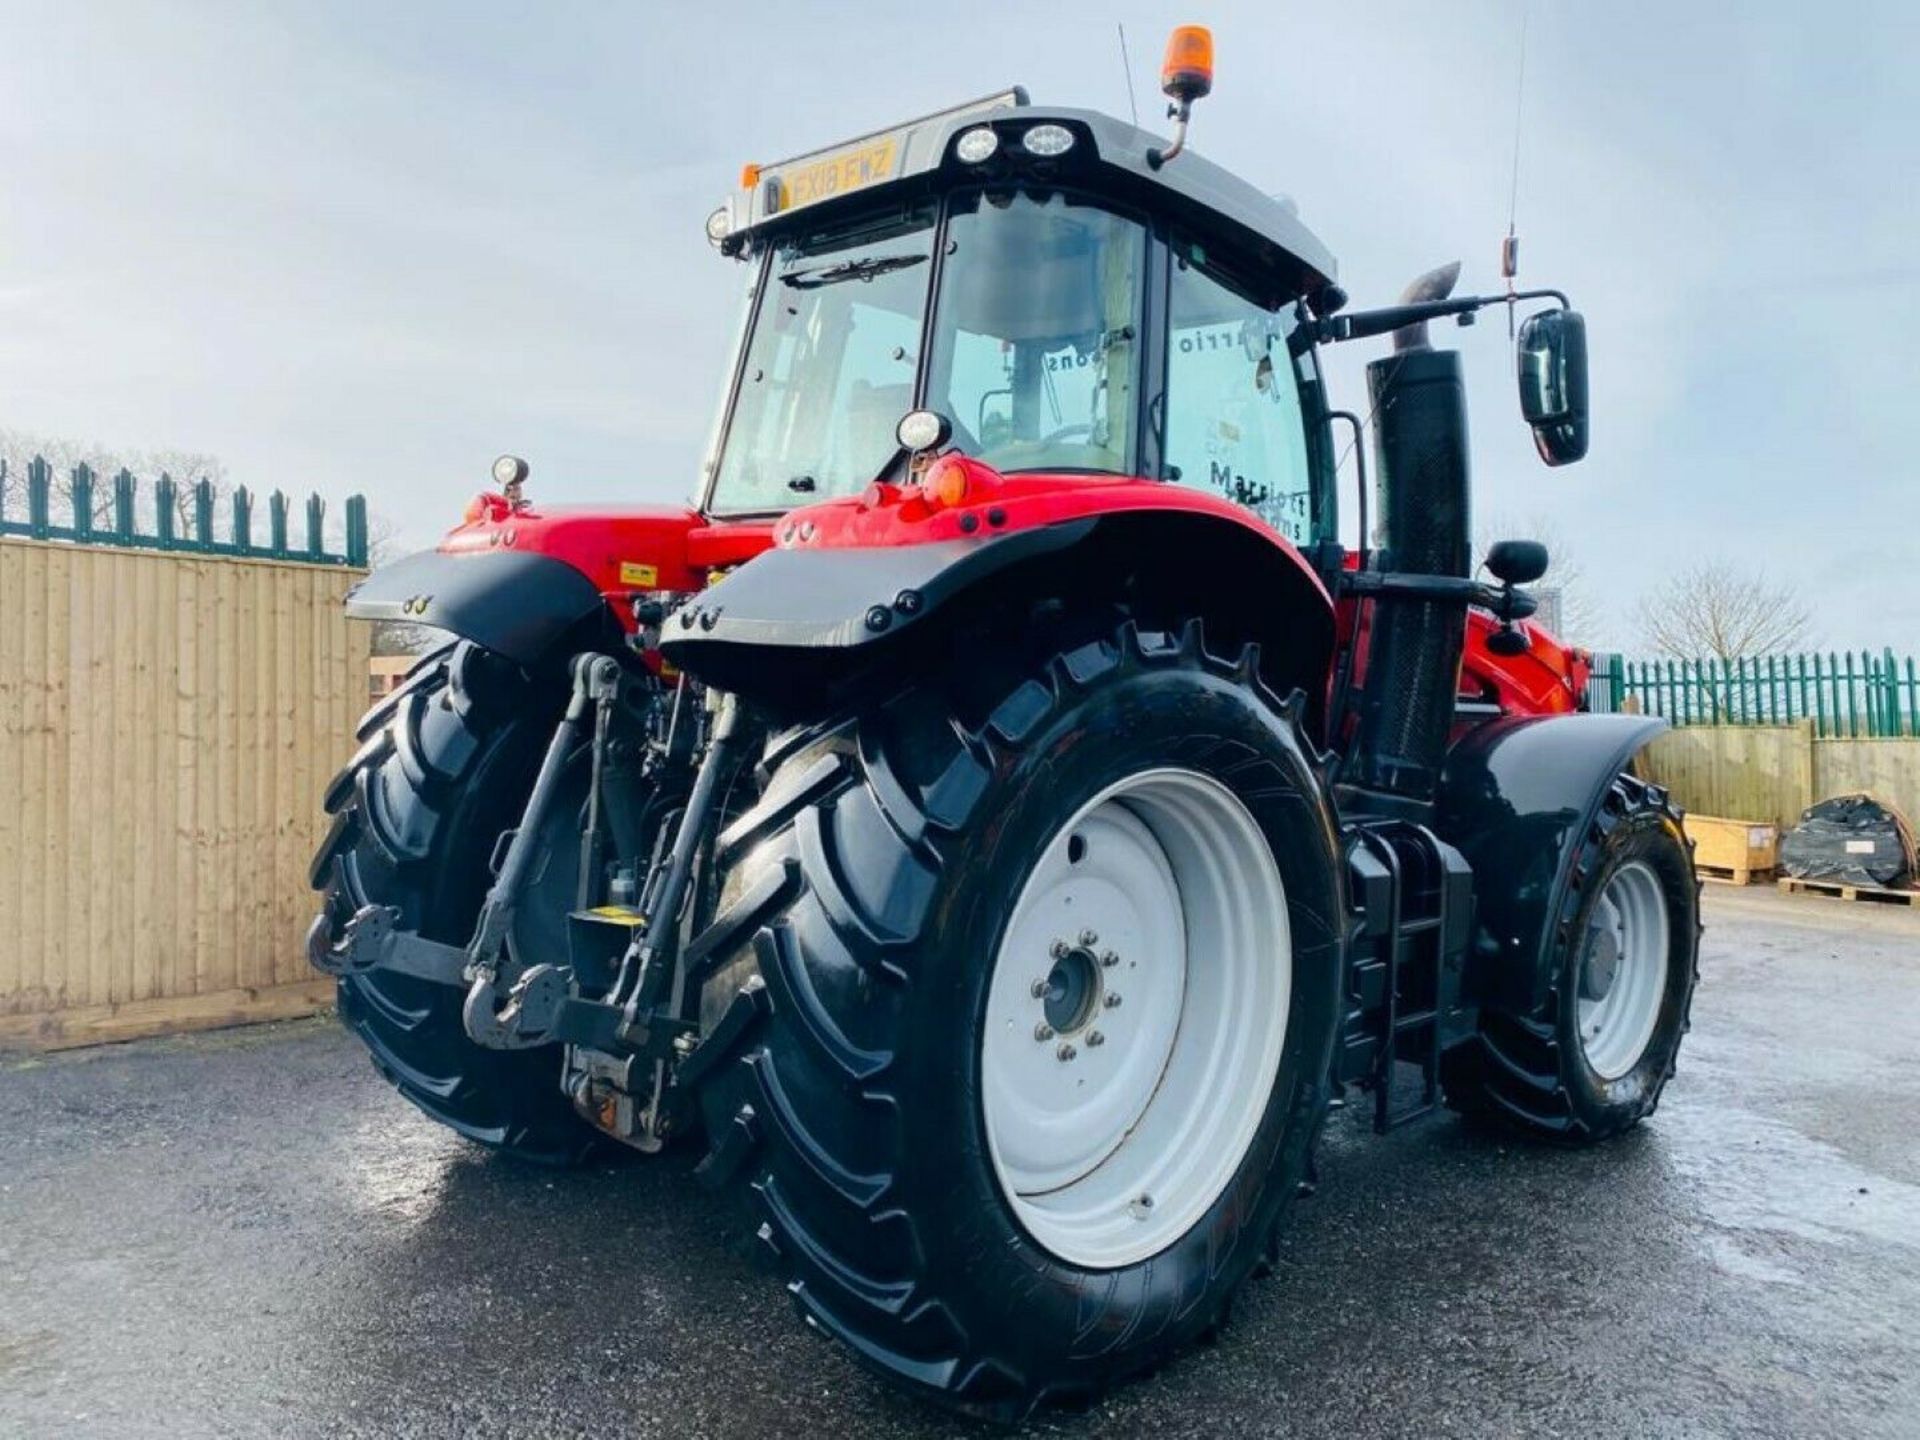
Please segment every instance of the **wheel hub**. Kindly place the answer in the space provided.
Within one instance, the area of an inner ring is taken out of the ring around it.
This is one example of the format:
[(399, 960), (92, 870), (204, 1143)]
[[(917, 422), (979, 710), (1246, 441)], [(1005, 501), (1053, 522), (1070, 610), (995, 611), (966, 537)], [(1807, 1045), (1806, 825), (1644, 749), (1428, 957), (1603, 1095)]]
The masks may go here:
[(1084, 1029), (1101, 1008), (1102, 987), (1099, 958), (1087, 946), (1073, 946), (1053, 965), (1044, 982), (1042, 995), (1044, 1018), (1048, 1027), (1060, 1036), (1072, 1036)]
[(995, 958), (980, 1052), (982, 1104), (996, 1176), (1022, 1227), (1058, 1258), (1092, 1268), (1111, 1268), (1157, 1253), (1197, 1221), (1235, 1172), (1265, 1109), (1284, 1039), (1291, 970), (1284, 893), (1272, 851), (1252, 816), (1226, 787), (1195, 772), (1154, 769), (1113, 785), (1074, 815), (1043, 851), (1025, 879)]
[(1611, 905), (1603, 905), (1608, 913), (1608, 923), (1598, 921), (1589, 928), (1586, 955), (1581, 978), (1581, 996), (1582, 1000), (1597, 1001), (1605, 999), (1611, 990), (1618, 971), (1621, 950), (1617, 912)]
[(1620, 866), (1606, 881), (1593, 909), (1579, 976), (1578, 1016), (1579, 1040), (1588, 1065), (1604, 1080), (1616, 1080), (1630, 1073), (1641, 1060), (1657, 1028), (1667, 989), (1671, 933), (1664, 891), (1656, 873), (1642, 860), (1633, 860)]

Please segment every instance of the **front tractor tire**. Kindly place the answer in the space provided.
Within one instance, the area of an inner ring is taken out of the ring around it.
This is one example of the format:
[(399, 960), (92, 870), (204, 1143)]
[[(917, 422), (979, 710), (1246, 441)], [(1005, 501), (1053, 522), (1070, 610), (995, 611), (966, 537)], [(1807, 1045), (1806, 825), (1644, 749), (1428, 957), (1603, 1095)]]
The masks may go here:
[[(375, 903), (400, 910), (400, 924), (444, 944), (467, 944), (491, 878), (489, 863), (498, 836), (518, 820), (559, 711), (517, 666), (464, 641), (428, 655), (361, 720), (359, 751), (328, 788), (325, 803), (334, 823), (313, 864), (312, 883), (324, 893), (322, 916), (334, 941), (359, 907)], [(561, 1092), (561, 1051), (556, 1045), (514, 1052), (483, 1049), (469, 1040), (461, 1019), (462, 989), (378, 969), (338, 981), (340, 1020), (364, 1043), (379, 1072), (425, 1114), (483, 1146), (535, 1164), (565, 1165), (586, 1157), (599, 1140)], [(529, 903), (523, 924), (552, 923), (546, 907)], [(564, 893), (572, 876), (561, 872), (552, 881)]]
[(689, 1062), (712, 1144), (703, 1172), (750, 1180), (766, 1245), (806, 1320), (845, 1341), (864, 1363), (935, 1401), (997, 1419), (1019, 1418), (1041, 1403), (1084, 1403), (1222, 1323), (1234, 1292), (1265, 1254), (1305, 1178), (1325, 1110), (1339, 987), (1339, 885), (1334, 827), (1292, 703), (1282, 705), (1260, 681), (1255, 649), (1231, 661), (1209, 654), (1195, 624), (1177, 636), (1133, 630), (1065, 652), (991, 703), (973, 704), (928, 681), (775, 754), (763, 796), (719, 837), (725, 877), (717, 919), (692, 950), (701, 968), (704, 1041)]
[(1619, 1134), (1652, 1113), (1675, 1069), (1698, 977), (1699, 887), (1679, 812), (1665, 791), (1626, 773), (1614, 778), (1586, 838), (1553, 940), (1548, 993), (1532, 1012), (1483, 1011), (1478, 1039), (1450, 1054), (1443, 1078), (1449, 1103), (1458, 1111), (1557, 1141), (1580, 1145)]

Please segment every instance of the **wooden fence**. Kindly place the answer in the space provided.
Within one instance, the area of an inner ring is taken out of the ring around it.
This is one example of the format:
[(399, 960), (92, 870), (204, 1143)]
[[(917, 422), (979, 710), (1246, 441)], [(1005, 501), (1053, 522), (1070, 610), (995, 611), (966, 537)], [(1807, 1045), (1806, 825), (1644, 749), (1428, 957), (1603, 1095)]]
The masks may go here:
[(340, 600), (361, 571), (346, 566), (0, 538), (0, 1044), (66, 1045), (309, 1012), (330, 1002), (331, 986), (308, 969), (301, 941), (314, 907), (305, 869), (321, 834), (320, 791), (347, 754), (367, 690), (368, 627), (348, 623)]
[(1836, 795), (1864, 792), (1898, 809), (1911, 820), (1920, 821), (1920, 738), (1826, 738), (1816, 735), (1816, 722), (1809, 719), (1790, 725), (1687, 726), (1670, 730), (1655, 740), (1642, 762), (1644, 774), (1671, 789), (1687, 811), (1790, 826), (1810, 804)]

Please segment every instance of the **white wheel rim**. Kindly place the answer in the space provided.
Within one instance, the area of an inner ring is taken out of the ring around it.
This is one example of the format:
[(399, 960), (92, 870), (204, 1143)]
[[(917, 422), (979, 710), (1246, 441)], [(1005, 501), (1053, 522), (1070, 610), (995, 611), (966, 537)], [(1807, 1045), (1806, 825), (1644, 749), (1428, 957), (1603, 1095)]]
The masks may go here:
[(1644, 862), (1635, 860), (1621, 866), (1609, 878), (1596, 903), (1584, 940), (1579, 977), (1579, 1038), (1588, 1064), (1602, 1079), (1615, 1080), (1631, 1072), (1643, 1056), (1658, 1025), (1668, 978), (1670, 931), (1664, 893), (1657, 874)]
[(1039, 1245), (1065, 1262), (1092, 1269), (1124, 1267), (1164, 1250), (1199, 1221), (1236, 1173), (1257, 1131), (1281, 1061), (1290, 1000), (1291, 950), (1283, 882), (1270, 846), (1247, 808), (1219, 782), (1194, 771), (1155, 768), (1102, 790), (1061, 828), (1026, 878), (994, 961), (980, 1048), (985, 1130), (996, 1177), (1020, 1224)]

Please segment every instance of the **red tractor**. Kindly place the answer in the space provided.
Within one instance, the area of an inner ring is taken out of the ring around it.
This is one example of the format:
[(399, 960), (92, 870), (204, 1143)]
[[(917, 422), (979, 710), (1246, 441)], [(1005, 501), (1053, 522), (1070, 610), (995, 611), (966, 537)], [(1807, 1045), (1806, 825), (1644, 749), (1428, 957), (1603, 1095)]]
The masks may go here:
[[(1545, 551), (1509, 541), (1472, 566), (1464, 388), (1458, 354), (1430, 344), (1429, 323), (1525, 303), (1517, 344), (1521, 406), (1549, 465), (1587, 449), (1585, 328), (1557, 291), (1451, 298), (1454, 266), (1385, 309), (1347, 313), (1331, 256), (1288, 207), (1184, 149), (1188, 107), (1211, 83), (1210, 40), (1183, 29), (1170, 50), (1171, 142), (1096, 112), (1034, 107), (1018, 89), (783, 163), (752, 167), (707, 232), (755, 281), (698, 508), (568, 512), (528, 500), (514, 458), (438, 549), (377, 571), (350, 598), (353, 614), (433, 625), (453, 637), (364, 719), (361, 750), (329, 789), (311, 953), (383, 1074), (428, 1115), (503, 1153), (562, 1163), (612, 1141), (651, 1152), (680, 1137), (702, 1148), (701, 1177), (749, 1185), (764, 1246), (803, 1315), (884, 1375), (944, 1403), (999, 1416), (1092, 1396), (1215, 1327), (1314, 1177), (1314, 1145), (1335, 1096), (1363, 1087), (1380, 1130), (1446, 1104), (1569, 1143), (1610, 1137), (1650, 1113), (1674, 1067), (1696, 979), (1697, 886), (1675, 807), (1627, 768), (1660, 721), (1584, 712), (1587, 659), (1528, 621)], [(1337, 425), (1319, 365), (1323, 346), (1392, 335), (1368, 370), (1376, 507), (1357, 554), (1337, 541)]]

